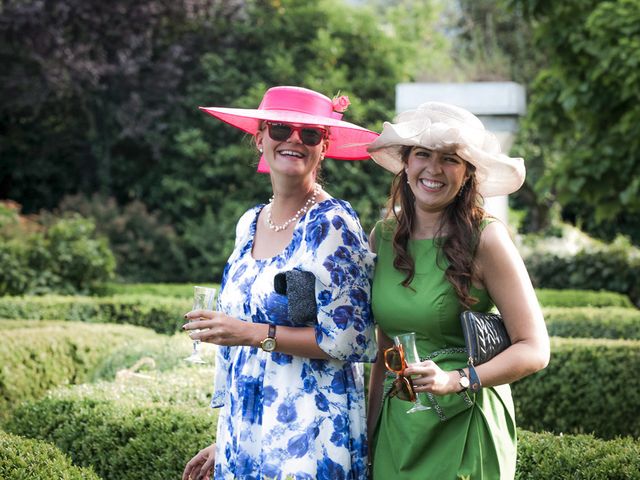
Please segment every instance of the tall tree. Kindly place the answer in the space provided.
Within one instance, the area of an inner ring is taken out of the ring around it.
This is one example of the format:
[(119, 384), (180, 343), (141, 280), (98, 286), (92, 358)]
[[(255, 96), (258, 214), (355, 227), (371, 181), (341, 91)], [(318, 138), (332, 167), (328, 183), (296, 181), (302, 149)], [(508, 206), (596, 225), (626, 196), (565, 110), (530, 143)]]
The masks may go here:
[[(529, 14), (535, 32), (536, 46), (547, 54), (550, 65), (539, 73), (532, 87), (530, 118), (537, 126), (541, 144), (549, 154), (545, 162), (544, 186), (555, 191), (565, 211), (571, 214), (575, 220), (593, 228), (619, 226), (623, 217), (631, 232), (635, 231), (635, 242), (640, 241), (640, 129), (640, 7), (640, 0), (569, 0), (561, 2), (546, 0), (513, 0)], [(629, 225), (629, 218), (636, 219), (635, 225)]]

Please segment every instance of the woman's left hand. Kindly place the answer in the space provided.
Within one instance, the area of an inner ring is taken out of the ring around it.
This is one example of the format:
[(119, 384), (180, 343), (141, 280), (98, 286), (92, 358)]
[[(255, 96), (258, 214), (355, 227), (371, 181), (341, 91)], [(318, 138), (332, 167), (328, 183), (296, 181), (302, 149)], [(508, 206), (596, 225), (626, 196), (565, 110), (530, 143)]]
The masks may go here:
[(253, 331), (252, 324), (213, 310), (194, 310), (187, 313), (184, 317), (188, 322), (181, 327), (186, 331), (201, 329), (199, 332), (190, 332), (189, 336), (194, 340), (226, 346), (248, 345), (252, 345), (254, 340), (252, 333)]
[[(460, 388), (458, 382), (453, 379), (451, 373), (443, 370), (433, 361), (429, 360), (411, 365), (404, 370), (403, 375), (411, 377), (414, 388), (418, 393), (428, 392), (437, 395), (442, 395), (456, 393)], [(458, 373), (454, 371), (453, 373), (458, 377)]]

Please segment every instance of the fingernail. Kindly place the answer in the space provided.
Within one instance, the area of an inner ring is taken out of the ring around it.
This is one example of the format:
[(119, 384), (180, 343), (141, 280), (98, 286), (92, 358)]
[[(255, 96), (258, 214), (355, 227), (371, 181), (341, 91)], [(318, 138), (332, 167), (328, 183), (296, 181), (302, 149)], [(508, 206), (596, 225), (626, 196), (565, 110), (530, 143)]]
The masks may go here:
[(187, 314), (185, 314), (184, 317), (186, 320), (188, 318)]

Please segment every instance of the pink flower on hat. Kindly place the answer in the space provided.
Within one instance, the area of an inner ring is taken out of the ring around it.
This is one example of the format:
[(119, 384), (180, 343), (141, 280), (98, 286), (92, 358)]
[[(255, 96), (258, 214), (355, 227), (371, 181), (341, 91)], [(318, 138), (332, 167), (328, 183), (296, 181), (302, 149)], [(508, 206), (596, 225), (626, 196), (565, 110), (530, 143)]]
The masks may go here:
[(350, 104), (350, 100), (349, 100), (348, 96), (344, 95), (339, 96), (337, 95), (332, 99), (333, 109), (336, 112), (342, 113), (346, 111)]

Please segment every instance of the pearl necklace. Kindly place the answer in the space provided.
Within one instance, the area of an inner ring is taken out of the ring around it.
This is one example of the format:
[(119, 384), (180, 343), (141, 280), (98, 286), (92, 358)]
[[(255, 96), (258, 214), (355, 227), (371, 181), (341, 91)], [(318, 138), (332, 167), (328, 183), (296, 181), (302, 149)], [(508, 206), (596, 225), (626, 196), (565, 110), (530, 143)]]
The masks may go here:
[(289, 225), (297, 221), (301, 216), (305, 214), (312, 205), (316, 202), (316, 197), (320, 191), (320, 187), (317, 183), (314, 187), (313, 194), (297, 212), (295, 215), (280, 225), (275, 225), (272, 220), (272, 206), (275, 196), (271, 196), (268, 206), (266, 221), (267, 226), (272, 230), (276, 232), (279, 232), (287, 229)]

